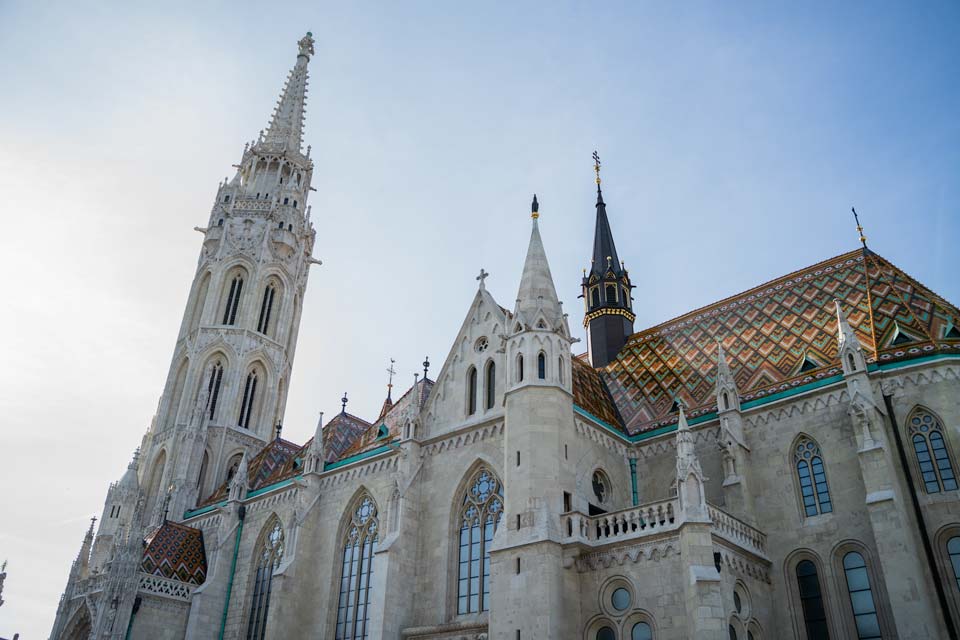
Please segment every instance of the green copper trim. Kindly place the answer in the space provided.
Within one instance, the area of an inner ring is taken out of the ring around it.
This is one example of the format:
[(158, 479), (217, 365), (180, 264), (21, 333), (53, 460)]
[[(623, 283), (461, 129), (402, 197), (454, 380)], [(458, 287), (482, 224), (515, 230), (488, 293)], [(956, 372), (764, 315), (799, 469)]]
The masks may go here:
[(630, 468), (632, 491), (632, 506), (638, 506), (639, 502), (638, 496), (637, 479), (637, 473), (636, 468), (637, 462), (636, 458), (629, 458), (628, 460)]
[[(218, 640), (223, 640), (231, 596), (239, 549), (244, 518), (241, 518), (238, 524), (235, 540), (235, 546), (232, 558), (231, 565), (226, 594), (225, 603), (222, 615), (220, 630), (218, 636)], [(242, 505), (240, 508), (243, 509)]]
[(249, 491), (247, 494), (246, 499), (252, 498), (273, 490), (293, 483), (297, 479), (301, 478), (303, 476), (298, 476), (294, 477), (291, 477), (253, 491)]
[(380, 447), (341, 460), (324, 464), (324, 471), (335, 469), (352, 463), (361, 460), (372, 457), (391, 450), (392, 448), (393, 441), (392, 441)]
[(186, 510), (183, 515), (184, 520), (204, 514), (226, 505), (228, 501), (221, 501), (223, 502), (216, 503), (192, 510)]
[(742, 403), (740, 408), (743, 410), (748, 409), (781, 399), (813, 390), (839, 382), (843, 380), (843, 375), (837, 375), (815, 381), (786, 390)]

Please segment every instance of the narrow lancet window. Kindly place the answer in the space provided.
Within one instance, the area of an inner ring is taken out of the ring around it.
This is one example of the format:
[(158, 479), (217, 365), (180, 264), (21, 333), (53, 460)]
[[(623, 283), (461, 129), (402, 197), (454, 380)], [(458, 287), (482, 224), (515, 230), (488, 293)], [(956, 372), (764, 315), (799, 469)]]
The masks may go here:
[(545, 354), (542, 352), (537, 355), (537, 367), (538, 379), (543, 380), (546, 378), (546, 359)]
[(471, 367), (467, 376), (467, 415), (473, 415), (476, 413), (477, 399), (477, 371), (475, 367)]
[(496, 383), (495, 365), (493, 362), (489, 362), (486, 368), (485, 383), (486, 398), (485, 399), (485, 409), (489, 410), (494, 407), (496, 395)]
[(257, 371), (251, 371), (246, 378), (238, 422), (238, 426), (249, 429), (253, 409), (257, 385)]
[(258, 322), (257, 331), (264, 334), (268, 333), (271, 316), (272, 307), (274, 300), (276, 288), (273, 284), (269, 284), (264, 290)]
[(825, 609), (816, 566), (811, 560), (803, 560), (796, 565), (796, 573), (805, 629), (808, 640), (829, 640), (829, 635)]
[(211, 367), (208, 382), (208, 396), (209, 418), (213, 420), (215, 415), (220, 392), (223, 374), (223, 367), (220, 361), (216, 361)]
[(875, 603), (865, 562), (863, 556), (857, 552), (848, 552), (843, 559), (843, 564), (846, 581), (858, 636), (858, 640), (869, 640), (881, 638), (880, 626)]
[(503, 488), (498, 478), (486, 468), (481, 468), (474, 475), (461, 504), (461, 525), (459, 533), (458, 580), (458, 615), (489, 610), (490, 554), (489, 548), (503, 512)]
[(227, 325), (231, 325), (235, 324), (236, 317), (238, 310), (244, 281), (242, 275), (237, 275), (232, 279), (224, 311), (222, 324)]

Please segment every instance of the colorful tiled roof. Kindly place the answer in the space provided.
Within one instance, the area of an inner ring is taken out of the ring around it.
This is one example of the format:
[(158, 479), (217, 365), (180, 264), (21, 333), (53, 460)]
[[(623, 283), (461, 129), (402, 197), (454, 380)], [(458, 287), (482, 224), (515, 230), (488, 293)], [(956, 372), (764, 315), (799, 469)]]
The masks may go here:
[(146, 573), (161, 576), (191, 584), (202, 584), (206, 577), (207, 566), (202, 532), (197, 529), (167, 521), (144, 539), (145, 546), (140, 569)]
[(574, 399), (574, 404), (596, 417), (611, 425), (622, 429), (622, 424), (616, 408), (608, 392), (599, 372), (583, 360), (582, 356), (572, 358), (572, 387)]
[(721, 340), (743, 400), (757, 398), (840, 373), (834, 300), (839, 299), (867, 354), (868, 362), (894, 361), (945, 351), (960, 353), (960, 332), (953, 324), (960, 321), (959, 310), (879, 255), (858, 249), (799, 271), (631, 336), (615, 360), (600, 371), (629, 433), (633, 434), (676, 422), (675, 399), (683, 403), (689, 417), (716, 410), (714, 394), (717, 342)]
[[(339, 460), (371, 450), (381, 446), (400, 437), (405, 422), (405, 418), (411, 414), (409, 410), (417, 399), (413, 392), (415, 387), (411, 386), (390, 408), (377, 422), (373, 424), (347, 449), (335, 459)], [(434, 381), (426, 378), (415, 385), (419, 395), (419, 403), (415, 406), (423, 408), (434, 385)]]
[[(298, 445), (280, 438), (275, 438), (262, 449), (248, 464), (248, 488), (252, 491), (271, 485), (286, 477), (285, 473), (288, 463), (292, 463), (295, 457), (302, 448)], [(229, 482), (224, 482), (218, 489), (199, 506), (203, 506), (219, 502), (227, 498), (229, 491)]]

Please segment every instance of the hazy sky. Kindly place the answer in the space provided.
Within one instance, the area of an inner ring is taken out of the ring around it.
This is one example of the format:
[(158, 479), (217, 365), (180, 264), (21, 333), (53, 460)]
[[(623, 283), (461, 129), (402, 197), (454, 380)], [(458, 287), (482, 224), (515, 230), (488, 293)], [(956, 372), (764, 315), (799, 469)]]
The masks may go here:
[(216, 187), (267, 120), (305, 30), (317, 38), (305, 131), (316, 165), (312, 203), (320, 265), (311, 271), (283, 436), (301, 443), (312, 433), (318, 410), (336, 411), (346, 389), (351, 412), (372, 418), (384, 399), (388, 358), (396, 358), (401, 393), (428, 354), (437, 373), (474, 294), (481, 266), (491, 273), (486, 285), (502, 304), (512, 308), (529, 233), (529, 201), (535, 191), (541, 202), (541, 229), (558, 290), (582, 338), (578, 280), (591, 255), (595, 196), (590, 154), (596, 147), (602, 156), (605, 199), (620, 252), (637, 286), (638, 330), (858, 246), (849, 207), (861, 212), (871, 247), (954, 303), (960, 302), (958, 267), (960, 228), (960, 3), (917, 3), (445, 3), (148, 3), (16, 3), (0, 0), (0, 265), (7, 276), (0, 307), (0, 330), (8, 342), (0, 362), (0, 558), (10, 558), (0, 621), (1, 636), (45, 637), (90, 516), (100, 514), (108, 483), (119, 478), (149, 422), (164, 382), (201, 242), (193, 226), (205, 224)]

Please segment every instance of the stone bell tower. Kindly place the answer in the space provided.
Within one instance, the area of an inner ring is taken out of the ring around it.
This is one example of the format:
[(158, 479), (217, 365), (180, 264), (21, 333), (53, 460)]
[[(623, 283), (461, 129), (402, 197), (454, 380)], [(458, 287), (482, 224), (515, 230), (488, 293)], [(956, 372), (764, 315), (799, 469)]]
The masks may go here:
[(206, 227), (196, 229), (203, 234), (202, 247), (165, 386), (154, 422), (142, 445), (140, 485), (146, 494), (145, 521), (157, 523), (166, 511), (177, 519), (226, 479), (228, 460), (244, 452), (250, 457), (273, 437), (283, 414), (296, 343), (309, 267), (318, 262), (311, 257), (315, 236), (307, 204), (313, 169), (309, 146), (304, 154), (302, 142), (309, 61), (314, 51), (311, 33), (298, 41), (298, 53), (266, 130), (245, 146), (233, 178), (219, 184)]

